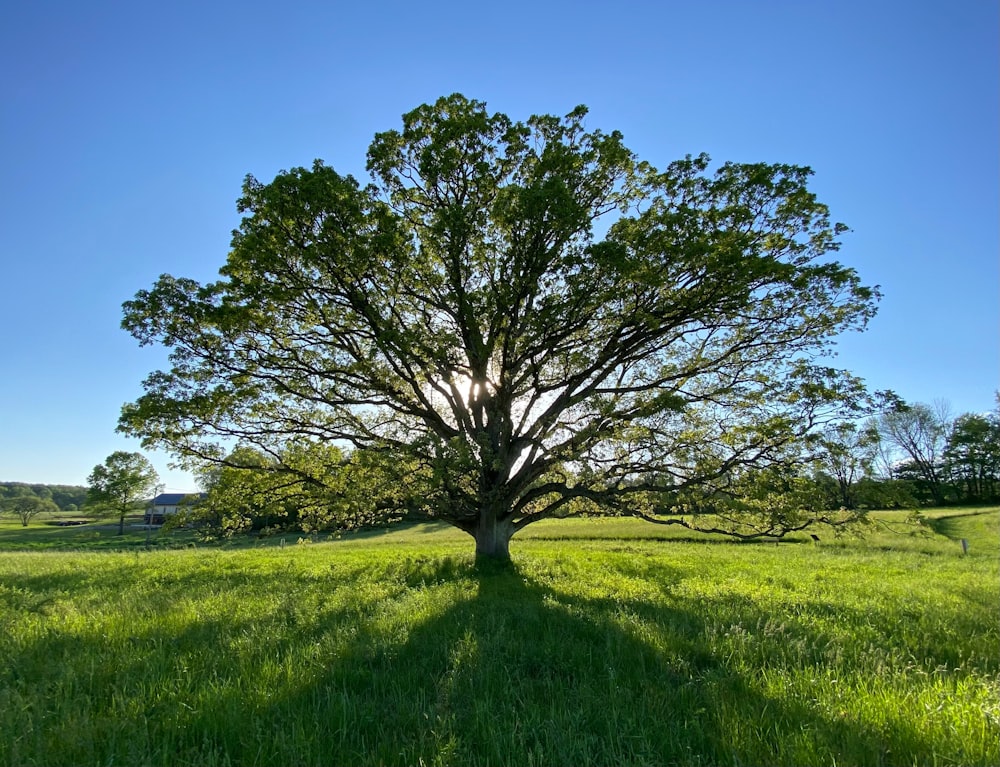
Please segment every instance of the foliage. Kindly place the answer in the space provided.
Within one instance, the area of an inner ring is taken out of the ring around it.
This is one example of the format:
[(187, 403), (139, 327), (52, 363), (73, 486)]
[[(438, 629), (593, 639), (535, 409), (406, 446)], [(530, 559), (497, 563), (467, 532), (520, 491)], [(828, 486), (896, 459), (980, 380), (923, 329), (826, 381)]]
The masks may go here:
[(812, 170), (794, 165), (725, 163), (710, 172), (708, 156), (686, 157), (659, 171), (624, 147), (621, 134), (585, 130), (583, 106), (563, 117), (535, 116), (522, 123), (487, 111), (484, 104), (454, 95), (403, 115), (403, 129), (377, 134), (367, 154), (372, 183), (365, 186), (321, 163), (281, 173), (268, 185), (248, 176), (238, 208), (245, 214), (219, 281), (206, 285), (167, 275), (126, 303), (123, 324), (141, 343), (162, 343), (171, 349), (171, 369), (148, 376), (143, 397), (124, 408), (119, 429), (192, 462), (226, 462), (225, 443), (257, 449), (280, 463), (291, 443), (341, 444), (382, 456), (382, 464), (411, 467), (404, 506), (450, 522), (475, 537), (479, 553), (506, 557), (511, 534), (540, 519), (586, 509), (633, 515), (668, 507), (680, 492), (723, 493), (742, 473), (787, 460), (791, 445), (840, 411), (864, 400), (860, 382), (840, 370), (815, 364), (840, 331), (862, 328), (873, 314), (877, 291), (863, 286), (854, 271), (828, 259), (845, 230), (806, 187)]
[(320, 531), (346, 530), (378, 525), (399, 517), (397, 504), (379, 509), (373, 502), (369, 489), (391, 479), (382, 474), (374, 475), (371, 464), (360, 450), (347, 459), (337, 447), (299, 444), (288, 449), (275, 458), (248, 447), (239, 448), (227, 456), (225, 462), (203, 464), (198, 471), (200, 483), (208, 493), (186, 514), (173, 519), (174, 525), (192, 523), (213, 534), (231, 535), (246, 531), (263, 532), (298, 531), (309, 533)]
[(940, 503), (945, 500), (945, 487), (941, 469), (941, 460), (948, 427), (948, 419), (943, 407), (936, 408), (922, 403), (910, 404), (900, 401), (880, 415), (877, 427), (881, 438), (901, 451), (906, 460), (897, 467), (895, 472), (898, 477), (912, 480), (917, 487), (925, 488), (933, 502)]
[(702, 487), (673, 495), (669, 508), (657, 509), (658, 513), (638, 512), (637, 516), (647, 521), (666, 526), (678, 526), (689, 530), (730, 536), (738, 539), (749, 540), (765, 537), (779, 539), (821, 523), (836, 529), (850, 527), (855, 529), (866, 522), (864, 509), (846, 509), (836, 502), (831, 503), (822, 481), (800, 475), (794, 468), (773, 466), (766, 469), (746, 472), (732, 482), (725, 492), (706, 493)]
[(23, 526), (27, 527), (31, 519), (43, 512), (48, 513), (58, 512), (60, 508), (51, 500), (32, 495), (20, 495), (0, 500), (0, 511), (8, 511), (17, 516)]
[(859, 507), (867, 509), (915, 509), (920, 505), (912, 483), (897, 479), (880, 479), (872, 477), (862, 477), (854, 487), (854, 493)]
[(943, 455), (948, 475), (963, 500), (967, 502), (982, 502), (994, 500), (1000, 497), (1000, 410), (984, 415), (968, 413), (959, 416), (952, 424)]
[(934, 406), (921, 403), (910, 405), (897, 398), (896, 402), (879, 417), (875, 425), (879, 447), (885, 453), (893, 477), (904, 482), (917, 500), (926, 505), (939, 505), (943, 503), (981, 503), (1000, 499), (1000, 407), (989, 413), (965, 413), (951, 420), (946, 403), (938, 403)]
[(124, 534), (124, 524), (125, 516), (136, 508), (138, 504), (152, 497), (159, 479), (157, 473), (147, 459), (139, 453), (116, 451), (106, 458), (104, 463), (95, 466), (88, 478), (88, 503), (95, 507), (109, 509), (119, 515), (119, 534)]
[(828, 426), (818, 435), (817, 444), (816, 464), (820, 471), (826, 473), (835, 480), (838, 493), (838, 505), (846, 509), (854, 509), (858, 507), (857, 485), (863, 478), (871, 476), (876, 455), (878, 436), (876, 429), (870, 425), (859, 428), (854, 422), (844, 422)]
[(456, 534), (415, 529), (353, 536), (334, 543), (236, 551), (206, 548), (174, 552), (8, 554), (0, 559), (0, 655), (17, 660), (0, 668), (0, 762), (15, 765), (84, 764), (453, 764), (619, 765), (792, 764), (995, 764), (1000, 762), (1000, 711), (997, 704), (1000, 645), (995, 607), (1000, 597), (996, 508), (975, 517), (932, 516), (971, 540), (970, 555), (942, 536), (881, 533), (823, 544), (707, 545), (621, 537), (621, 530), (662, 531), (630, 520), (574, 520), (526, 530), (514, 569), (477, 568)]
[(85, 502), (87, 495), (87, 488), (80, 486), (33, 484), (16, 482), (2, 482), (0, 486), (0, 498), (9, 498), (27, 495), (33, 495), (42, 499), (52, 500), (60, 510), (67, 511), (75, 510)]

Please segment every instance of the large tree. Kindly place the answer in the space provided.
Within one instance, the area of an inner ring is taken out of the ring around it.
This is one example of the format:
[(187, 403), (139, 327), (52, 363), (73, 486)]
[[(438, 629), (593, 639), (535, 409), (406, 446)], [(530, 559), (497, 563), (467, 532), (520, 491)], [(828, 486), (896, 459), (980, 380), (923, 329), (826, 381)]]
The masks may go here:
[(27, 527), (31, 519), (44, 512), (51, 514), (59, 511), (58, 507), (50, 498), (43, 498), (36, 495), (19, 495), (0, 501), (0, 510), (10, 511), (16, 515), (21, 522), (22, 526)]
[(105, 508), (119, 515), (119, 534), (124, 534), (124, 524), (126, 515), (137, 508), (142, 502), (149, 499), (155, 491), (159, 478), (151, 463), (140, 453), (117, 451), (107, 457), (103, 464), (96, 465), (88, 478), (88, 503), (99, 508)]
[(406, 486), (406, 508), (449, 521), (475, 537), (477, 554), (507, 558), (510, 536), (537, 519), (591, 509), (656, 518), (705, 498), (719, 499), (742, 474), (801, 454), (794, 443), (860, 392), (857, 380), (816, 362), (839, 331), (863, 327), (874, 312), (876, 291), (861, 284), (855, 272), (828, 258), (844, 229), (806, 187), (811, 169), (791, 165), (726, 163), (711, 172), (707, 156), (686, 157), (659, 171), (625, 148), (620, 134), (586, 130), (582, 106), (564, 117), (535, 116), (522, 123), (487, 111), (485, 104), (454, 95), (403, 115), (403, 128), (376, 135), (367, 156), (372, 182), (365, 186), (321, 163), (281, 173), (268, 185), (248, 176), (238, 205), (244, 216), (219, 281), (204, 285), (167, 275), (125, 305), (123, 325), (142, 343), (162, 343), (171, 349), (171, 370), (152, 373), (139, 400), (124, 407), (119, 429), (191, 461), (225, 461), (235, 443), (280, 458), (290, 443), (331, 442), (354, 448), (385, 468), (395, 493)]

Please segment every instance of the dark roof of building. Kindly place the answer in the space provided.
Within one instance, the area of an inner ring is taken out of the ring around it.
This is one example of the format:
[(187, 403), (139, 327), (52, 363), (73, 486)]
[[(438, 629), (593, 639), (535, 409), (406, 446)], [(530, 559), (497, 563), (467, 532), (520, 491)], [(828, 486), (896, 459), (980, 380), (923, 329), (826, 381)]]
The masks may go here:
[(206, 493), (163, 493), (156, 496), (153, 500), (153, 504), (157, 506), (171, 506), (180, 505), (188, 498), (192, 496), (197, 496), (204, 499)]

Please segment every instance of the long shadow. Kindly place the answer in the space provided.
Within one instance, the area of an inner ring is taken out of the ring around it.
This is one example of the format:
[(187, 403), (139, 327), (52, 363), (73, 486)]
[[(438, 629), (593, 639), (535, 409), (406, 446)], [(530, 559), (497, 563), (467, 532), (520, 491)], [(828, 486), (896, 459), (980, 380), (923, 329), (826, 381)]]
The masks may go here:
[(994, 508), (955, 514), (939, 517), (927, 517), (925, 520), (926, 524), (936, 533), (953, 540), (957, 540), (963, 537), (956, 529), (956, 521), (986, 515), (995, 515), (998, 511)]
[[(134, 650), (76, 683), (92, 685), (97, 708), (74, 762), (301, 764), (691, 764), (892, 762), (897, 744), (920, 745), (923, 735), (889, 721), (877, 732), (849, 713), (831, 718), (807, 703), (769, 694), (755, 672), (708, 648), (710, 611), (725, 605), (670, 596), (683, 578), (667, 567), (659, 569), (664, 599), (632, 594), (600, 598), (559, 590), (520, 567), (486, 568), (450, 559), (422, 564), (418, 582), (396, 584), (391, 599), (409, 599), (420, 620), (398, 620), (375, 604), (359, 602), (357, 608), (315, 606), (299, 611), (293, 595), (266, 614), (237, 621), (203, 617), (162, 633), (148, 631), (134, 637)], [(98, 636), (79, 640), (53, 634), (40, 637), (29, 649), (34, 658), (108, 657)], [(266, 695), (245, 680), (246, 666), (226, 665), (225, 654), (245, 651), (272, 681)], [(35, 729), (38, 739), (63, 741), (81, 737), (72, 721), (46, 720)], [(16, 686), (42, 682), (58, 695), (62, 678), (56, 667), (40, 681), (15, 678)], [(761, 625), (769, 616), (743, 607), (747, 625)], [(799, 638), (818, 645), (821, 638), (807, 635)]]
[[(870, 731), (849, 715), (831, 719), (803, 703), (765, 694), (759, 680), (707, 649), (705, 605), (651, 603), (643, 598), (590, 598), (558, 591), (514, 567), (475, 572), (477, 591), (423, 621), (397, 643), (361, 636), (347, 652), (353, 663), (329, 667), (309, 684), (284, 690), (259, 716), (290, 723), (304, 711), (312, 711), (312, 724), (322, 735), (313, 760), (341, 763), (574, 764), (711, 764), (760, 762), (795, 764), (819, 754), (820, 760), (886, 762), (894, 744), (920, 742), (920, 732)], [(435, 580), (444, 583), (469, 576), (447, 561)], [(334, 620), (317, 626), (317, 634), (338, 630)]]

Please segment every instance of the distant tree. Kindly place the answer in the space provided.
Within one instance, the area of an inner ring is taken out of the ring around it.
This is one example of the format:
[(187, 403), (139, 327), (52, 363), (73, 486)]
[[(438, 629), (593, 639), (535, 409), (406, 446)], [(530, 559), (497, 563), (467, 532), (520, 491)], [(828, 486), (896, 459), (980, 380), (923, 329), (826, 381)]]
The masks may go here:
[(860, 508), (871, 509), (911, 509), (919, 506), (918, 498), (912, 483), (897, 478), (887, 477), (863, 477), (856, 482), (852, 492)]
[(997, 499), (1000, 483), (1000, 411), (986, 415), (967, 413), (958, 417), (951, 426), (943, 456), (950, 478), (960, 493), (963, 500), (971, 502), (983, 502)]
[(859, 502), (855, 491), (857, 483), (863, 478), (870, 476), (876, 456), (878, 437), (877, 432), (870, 426), (858, 427), (854, 422), (843, 422), (831, 425), (821, 431), (816, 441), (817, 449), (815, 461), (820, 471), (831, 477), (836, 483), (839, 505), (846, 509), (855, 509)]
[(321, 163), (280, 173), (270, 184), (247, 178), (238, 207), (245, 214), (218, 282), (204, 285), (167, 275), (125, 305), (123, 325), (142, 343), (162, 343), (171, 349), (171, 369), (148, 376), (143, 397), (123, 409), (120, 430), (191, 461), (223, 461), (233, 441), (278, 457), (290, 440), (344, 445), (386, 457), (383, 466), (413, 466), (409, 507), (470, 533), (478, 555), (507, 559), (511, 536), (533, 522), (582, 510), (651, 517), (689, 489), (710, 496), (741, 473), (781, 461), (790, 444), (857, 400), (860, 385), (849, 374), (815, 363), (841, 331), (863, 328), (876, 309), (877, 290), (864, 286), (854, 271), (829, 258), (845, 229), (806, 186), (812, 170), (797, 165), (725, 163), (711, 170), (708, 156), (686, 157), (658, 171), (624, 146), (621, 134), (587, 130), (583, 106), (562, 117), (540, 114), (520, 123), (457, 94), (405, 114), (402, 129), (377, 134), (367, 154), (372, 183), (365, 186)]
[(24, 483), (14, 482), (10, 483), (5, 483), (3, 487), (3, 494), (5, 498), (24, 497), (36, 497), (30, 486)]
[(32, 485), (31, 489), (35, 496), (45, 500), (54, 500), (52, 489), (46, 485)]
[(159, 480), (158, 475), (148, 460), (140, 454), (121, 451), (116, 451), (107, 458), (104, 463), (95, 466), (87, 481), (89, 486), (88, 501), (91, 505), (108, 509), (119, 515), (119, 534), (124, 534), (125, 517), (153, 493)]
[(2, 482), (0, 486), (0, 498), (23, 496), (33, 496), (54, 501), (60, 510), (68, 510), (70, 506), (79, 506), (86, 500), (87, 488), (80, 486), (50, 485), (32, 484), (13, 482)]
[[(224, 535), (245, 531), (274, 530), (298, 530), (309, 532), (324, 530), (350, 529), (374, 525), (399, 517), (399, 502), (385, 502), (386, 490), (375, 490), (378, 486), (402, 481), (399, 477), (376, 471), (371, 461), (364, 460), (364, 453), (356, 451), (349, 460), (334, 446), (292, 445), (276, 458), (249, 447), (238, 448), (227, 456), (225, 463), (207, 463), (198, 468), (196, 473), (206, 493), (188, 512), (189, 520)], [(374, 501), (376, 494), (384, 500), (381, 509)]]
[(46, 499), (33, 495), (19, 495), (4, 500), (2, 504), (3, 510), (12, 512), (18, 517), (22, 525), (26, 527), (31, 519), (43, 512), (48, 513), (58, 512), (59, 508), (50, 499)]
[(50, 487), (52, 494), (52, 499), (62, 510), (67, 511), (76, 510), (86, 502), (87, 496), (87, 488), (82, 486), (55, 485)]
[(933, 502), (939, 504), (946, 500), (943, 454), (950, 423), (946, 405), (940, 403), (934, 407), (921, 403), (911, 405), (899, 401), (880, 415), (877, 427), (880, 439), (898, 449), (905, 458), (895, 469), (895, 475), (900, 478), (918, 481), (926, 488)]

